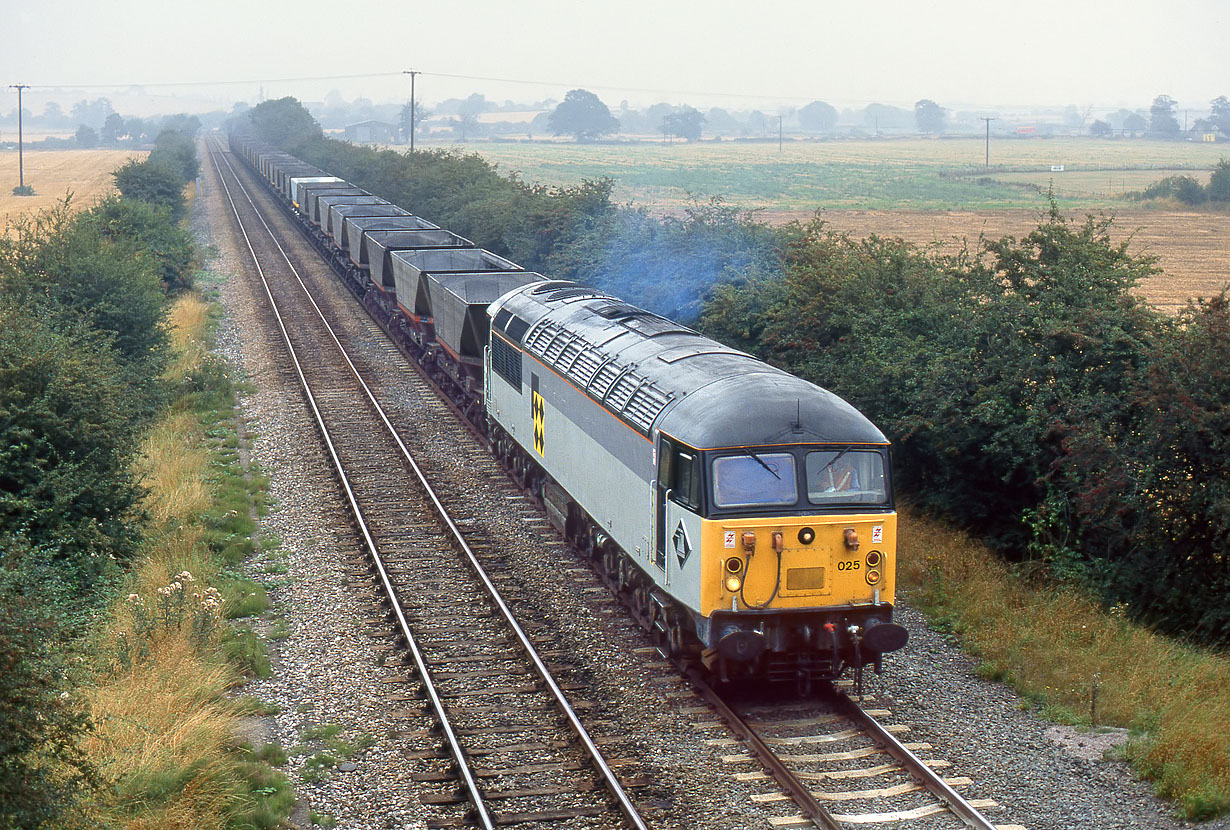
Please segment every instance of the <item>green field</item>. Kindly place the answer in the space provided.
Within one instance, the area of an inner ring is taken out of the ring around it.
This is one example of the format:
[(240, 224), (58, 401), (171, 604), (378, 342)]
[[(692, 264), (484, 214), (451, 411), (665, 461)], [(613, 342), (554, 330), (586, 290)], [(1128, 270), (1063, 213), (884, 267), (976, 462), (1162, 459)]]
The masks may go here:
[[(1205, 181), (1212, 166), (1223, 156), (1230, 157), (1230, 146), (1197, 142), (1032, 138), (991, 140), (991, 170), (983, 167), (986, 147), (982, 138), (787, 142), (779, 153), (777, 143), (619, 144), (586, 145), (548, 142), (478, 142), (462, 147), (495, 162), (503, 173), (518, 173), (526, 182), (567, 185), (605, 176), (616, 180), (615, 199), (660, 210), (676, 209), (694, 197), (722, 196), (733, 205), (779, 211), (844, 210), (914, 210), (919, 211), (1036, 209), (1040, 202), (1039, 190), (1053, 185), (1067, 210), (1124, 207), (1123, 191), (1140, 189), (1163, 176), (1184, 172)], [(1063, 172), (1052, 172), (1052, 165), (1063, 165)]]

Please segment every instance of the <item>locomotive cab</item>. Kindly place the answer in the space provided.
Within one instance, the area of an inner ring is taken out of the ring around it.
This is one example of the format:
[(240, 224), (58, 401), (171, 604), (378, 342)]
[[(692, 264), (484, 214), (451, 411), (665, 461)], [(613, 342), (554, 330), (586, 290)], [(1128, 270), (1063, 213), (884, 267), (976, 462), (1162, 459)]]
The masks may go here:
[[(668, 435), (659, 434), (655, 563), (664, 569), (675, 590), (697, 596), (691, 622), (708, 662), (721, 664), (723, 674), (754, 674), (779, 679), (838, 677), (845, 668), (879, 663), (880, 655), (903, 647), (907, 631), (892, 622), (896, 529), (888, 451), (885, 445), (799, 443), (703, 449), (688, 445)], [(687, 567), (694, 556), (698, 566)]]

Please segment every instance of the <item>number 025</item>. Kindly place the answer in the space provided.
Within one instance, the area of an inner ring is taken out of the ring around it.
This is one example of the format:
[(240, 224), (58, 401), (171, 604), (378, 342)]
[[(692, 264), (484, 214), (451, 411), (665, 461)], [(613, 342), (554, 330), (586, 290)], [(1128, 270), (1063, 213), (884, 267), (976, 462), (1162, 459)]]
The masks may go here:
[(859, 570), (861, 566), (860, 561), (856, 560), (838, 562), (837, 569), (840, 571)]

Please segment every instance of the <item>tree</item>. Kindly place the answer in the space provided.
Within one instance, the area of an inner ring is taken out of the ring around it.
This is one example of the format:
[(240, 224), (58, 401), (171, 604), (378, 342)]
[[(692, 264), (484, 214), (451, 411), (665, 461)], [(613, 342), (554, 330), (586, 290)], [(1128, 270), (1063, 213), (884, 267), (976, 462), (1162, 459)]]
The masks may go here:
[(829, 132), (837, 125), (839, 118), (838, 112), (830, 105), (821, 101), (814, 101), (798, 109), (798, 118), (801, 126), (806, 130), (812, 132)]
[(166, 300), (158, 274), (158, 267), (151, 254), (132, 239), (109, 238), (95, 223), (71, 216), (68, 203), (64, 201), (53, 210), (15, 224), (15, 238), (0, 246), (0, 285), (4, 295), (24, 304), (42, 303), (71, 320), (80, 321), (107, 338), (122, 363), (142, 376), (147, 387), (150, 376), (160, 374), (165, 361), (168, 336), (165, 326)]
[(1215, 166), (1208, 185), (1205, 190), (1209, 200), (1219, 202), (1230, 202), (1230, 160), (1223, 158)]
[(112, 174), (120, 193), (126, 198), (138, 200), (167, 209), (174, 220), (181, 219), (185, 211), (184, 186), (185, 182), (180, 171), (167, 162), (148, 159), (144, 161), (130, 160)]
[(467, 140), (468, 136), (477, 134), (481, 132), (481, 126), (475, 113), (462, 113), (455, 117), (449, 120), (453, 128), (460, 135), (460, 139), (463, 143)]
[(75, 135), (75, 139), (78, 146), (85, 149), (96, 147), (98, 143), (98, 134), (94, 129), (82, 123), (78, 128)]
[(36, 543), (57, 561), (63, 582), (79, 597), (91, 593), (99, 577), (114, 568), (115, 560), (126, 561), (136, 552), (137, 538), (133, 524), (139, 489), (129, 468), (137, 445), (136, 419), (124, 370), (102, 336), (52, 308), (0, 300), (0, 409), (6, 414), (0, 426), (0, 537), (19, 537)]
[(280, 99), (264, 101), (249, 110), (247, 114), (259, 140), (294, 153), (308, 143), (323, 138), (323, 132), (320, 126), (303, 105), (294, 97), (285, 97)]
[(158, 273), (165, 290), (169, 295), (192, 287), (194, 270), (197, 266), (196, 251), (190, 231), (178, 224), (168, 209), (142, 200), (112, 195), (101, 200), (90, 210), (80, 215), (82, 221), (91, 222), (107, 239), (135, 241), (152, 255), (158, 266)]
[(935, 102), (929, 99), (922, 99), (915, 103), (914, 114), (917, 128), (920, 132), (937, 134), (944, 131), (947, 112)]
[[(408, 101), (400, 108), (398, 124), (403, 136), (409, 142), (412, 120), (412, 103)], [(430, 114), (430, 110), (426, 109), (421, 102), (416, 100), (413, 104), (413, 128), (416, 134), (423, 132), (423, 122)]]
[(195, 179), (200, 171), (195, 142), (188, 133), (175, 129), (164, 128), (157, 136), (154, 147), (147, 160), (152, 162), (165, 164), (178, 172), (182, 185)]
[(1090, 135), (1097, 137), (1108, 137), (1112, 135), (1112, 129), (1109, 123), (1100, 119), (1094, 121), (1090, 127)]
[(1223, 134), (1230, 135), (1230, 100), (1225, 96), (1220, 96), (1211, 102), (1211, 111), (1210, 120)]
[(72, 118), (77, 122), (96, 128), (102, 126), (107, 116), (115, 111), (111, 103), (106, 97), (101, 97), (92, 101), (82, 100), (72, 106), (71, 111)]
[(1153, 100), (1150, 110), (1149, 132), (1167, 136), (1176, 136), (1180, 131), (1180, 126), (1174, 114), (1177, 101), (1167, 95), (1159, 95)]
[(740, 128), (740, 124), (726, 109), (716, 107), (710, 109), (706, 114), (706, 120), (710, 130), (719, 134), (734, 134), (738, 132)]
[(911, 121), (911, 115), (909, 111), (901, 108), (875, 103), (871, 103), (864, 110), (864, 122), (878, 131), (889, 129), (908, 129)]
[(1138, 113), (1130, 113), (1125, 118), (1123, 122), (1123, 129), (1129, 133), (1134, 137), (1138, 133), (1142, 133), (1147, 129), (1148, 124), (1143, 116)]
[(677, 108), (665, 117), (663, 121), (663, 130), (669, 134), (682, 137), (690, 141), (697, 141), (700, 137), (705, 119), (704, 115), (694, 108), (686, 105)]
[(607, 106), (593, 93), (583, 89), (573, 89), (567, 93), (564, 99), (551, 113), (548, 120), (548, 127), (553, 135), (572, 134), (578, 142), (592, 140), (602, 135), (613, 133), (619, 129), (619, 121), (611, 115)]
[(101, 142), (106, 145), (113, 145), (118, 143), (120, 138), (125, 134), (125, 128), (124, 119), (117, 113), (112, 113), (107, 116), (102, 127), (99, 132)]

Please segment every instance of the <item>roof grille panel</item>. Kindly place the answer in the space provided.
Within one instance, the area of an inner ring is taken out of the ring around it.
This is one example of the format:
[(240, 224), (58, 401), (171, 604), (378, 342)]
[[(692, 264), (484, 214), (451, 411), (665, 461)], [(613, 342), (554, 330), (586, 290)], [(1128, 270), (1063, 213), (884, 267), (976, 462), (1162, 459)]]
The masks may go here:
[(621, 367), (612, 362), (608, 362), (600, 367), (589, 387), (589, 391), (597, 400), (602, 400), (622, 371)]
[(610, 408), (621, 413), (628, 402), (636, 391), (639, 385), (644, 382), (644, 378), (638, 374), (629, 370), (619, 377), (608, 393), (605, 401)]
[(623, 415), (629, 421), (647, 434), (654, 421), (670, 401), (670, 396), (648, 381), (641, 385), (630, 399), (624, 409)]
[(597, 349), (586, 349), (579, 354), (567, 373), (568, 377), (582, 389), (588, 386), (590, 382), (603, 364), (603, 356)]

